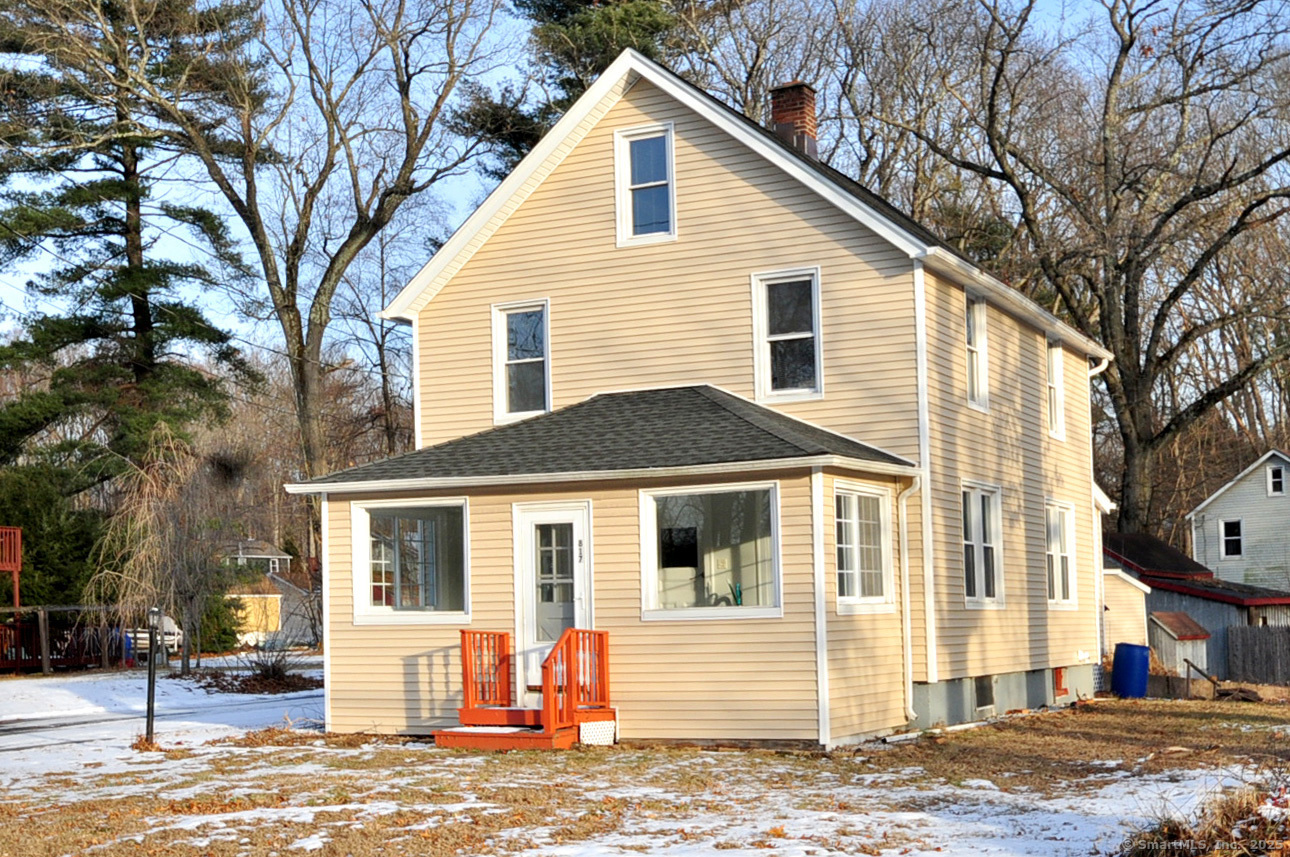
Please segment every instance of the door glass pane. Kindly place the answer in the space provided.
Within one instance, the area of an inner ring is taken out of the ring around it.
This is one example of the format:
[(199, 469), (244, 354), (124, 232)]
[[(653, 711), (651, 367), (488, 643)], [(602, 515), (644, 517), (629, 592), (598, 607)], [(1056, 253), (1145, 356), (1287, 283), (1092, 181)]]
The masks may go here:
[(571, 523), (535, 524), (534, 538), (535, 552), (534, 560), (536, 583), (536, 640), (543, 642), (556, 642), (564, 630), (574, 625), (574, 558), (573, 527)]

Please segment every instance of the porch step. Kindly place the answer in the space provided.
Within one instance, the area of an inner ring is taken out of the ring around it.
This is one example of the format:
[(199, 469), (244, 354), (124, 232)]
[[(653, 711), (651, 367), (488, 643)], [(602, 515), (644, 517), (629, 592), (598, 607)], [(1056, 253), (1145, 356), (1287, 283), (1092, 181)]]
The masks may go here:
[(475, 708), (458, 708), (459, 722), (464, 726), (508, 726), (541, 727), (541, 710), (534, 708), (502, 707), (477, 707)]
[(514, 750), (569, 749), (578, 741), (578, 728), (572, 727), (558, 730), (553, 734), (546, 734), (540, 730), (514, 726), (462, 726), (433, 732), (436, 747), (498, 751)]

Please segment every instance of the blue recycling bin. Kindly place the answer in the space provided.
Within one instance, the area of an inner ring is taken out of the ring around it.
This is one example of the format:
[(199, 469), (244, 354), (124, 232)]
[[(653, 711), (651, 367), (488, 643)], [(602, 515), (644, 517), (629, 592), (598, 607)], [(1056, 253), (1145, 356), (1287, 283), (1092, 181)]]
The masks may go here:
[(1150, 649), (1146, 646), (1124, 643), (1118, 643), (1115, 648), (1112, 672), (1112, 692), (1122, 698), (1142, 698), (1146, 696), (1149, 671)]

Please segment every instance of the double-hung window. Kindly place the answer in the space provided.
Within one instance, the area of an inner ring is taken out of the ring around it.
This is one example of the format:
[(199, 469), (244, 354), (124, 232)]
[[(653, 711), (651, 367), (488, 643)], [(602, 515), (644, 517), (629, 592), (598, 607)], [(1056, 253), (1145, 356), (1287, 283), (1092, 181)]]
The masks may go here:
[(777, 399), (817, 397), (822, 391), (820, 320), (820, 268), (799, 269), (758, 274), (752, 276), (754, 319), (757, 343), (755, 359), (756, 388), (759, 399)]
[(1220, 520), (1219, 525), (1221, 541), (1221, 558), (1238, 558), (1243, 556), (1243, 544), (1242, 521), (1238, 520)]
[(671, 123), (617, 131), (615, 138), (617, 205), (617, 242), (620, 247), (670, 240), (676, 237), (676, 217), (673, 169), (672, 128)]
[(969, 404), (981, 408), (988, 407), (988, 385), (987, 306), (984, 300), (969, 294), (966, 299), (965, 310), (966, 336), (966, 370), (967, 391)]
[(445, 500), (423, 505), (406, 501), (358, 503), (352, 505), (354, 612), (356, 623), (409, 623), (443, 621), (467, 621), (468, 584), (466, 509), (464, 500)]
[(1285, 493), (1285, 470), (1283, 466), (1279, 464), (1274, 464), (1267, 467), (1267, 492), (1268, 496), (1283, 496)]
[(989, 603), (1001, 600), (999, 545), (999, 535), (1001, 526), (999, 490), (993, 487), (965, 485), (962, 491), (962, 516), (964, 572), (964, 590), (967, 601), (977, 603)]
[(857, 488), (839, 486), (835, 492), (835, 524), (837, 591), (839, 613), (863, 605), (883, 605), (892, 603), (891, 557), (889, 533), (889, 495), (876, 489)]
[(1065, 430), (1063, 360), (1064, 351), (1060, 342), (1048, 342), (1047, 347), (1047, 414), (1049, 435), (1057, 439), (1065, 439)]
[(506, 422), (546, 412), (550, 409), (550, 369), (548, 305), (546, 301), (494, 305), (493, 333), (494, 353), (494, 422)]
[(1049, 602), (1056, 605), (1072, 605), (1075, 600), (1073, 555), (1074, 511), (1072, 506), (1050, 501), (1045, 505), (1047, 597)]
[(641, 492), (643, 615), (644, 619), (761, 618), (781, 615), (776, 487), (772, 482)]

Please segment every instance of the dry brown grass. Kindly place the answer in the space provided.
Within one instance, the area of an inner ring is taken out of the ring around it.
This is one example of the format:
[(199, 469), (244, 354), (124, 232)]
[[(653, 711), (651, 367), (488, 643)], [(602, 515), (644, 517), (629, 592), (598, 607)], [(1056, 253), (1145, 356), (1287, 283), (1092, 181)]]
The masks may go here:
[[(1290, 756), (1286, 707), (1231, 703), (1143, 701), (1101, 703), (899, 745), (868, 744), (833, 754), (682, 749), (585, 748), (563, 753), (472, 754), (426, 751), (423, 738), (360, 735), (330, 736), (270, 728), (213, 746), (175, 750), (125, 773), (84, 771), (74, 780), (50, 777), (47, 793), (0, 799), (0, 857), (82, 854), (96, 846), (109, 855), (285, 855), (292, 843), (319, 830), (331, 838), (322, 855), (424, 854), (428, 857), (503, 854), (543, 845), (597, 840), (612, 834), (647, 837), (621, 846), (629, 852), (697, 840), (712, 849), (783, 848), (795, 831), (766, 807), (861, 818), (874, 809), (900, 809), (922, 787), (986, 778), (1005, 790), (1068, 794), (1105, 785), (1108, 778)], [(821, 852), (876, 853), (902, 845), (900, 837), (876, 842), (860, 824), (796, 836)], [(745, 823), (751, 810), (766, 819), (758, 829), (738, 834), (696, 826), (698, 816)], [(886, 798), (882, 790), (838, 793), (874, 775), (885, 777), (884, 786), (910, 786), (903, 797)], [(108, 788), (130, 788), (130, 797), (103, 796)]]

